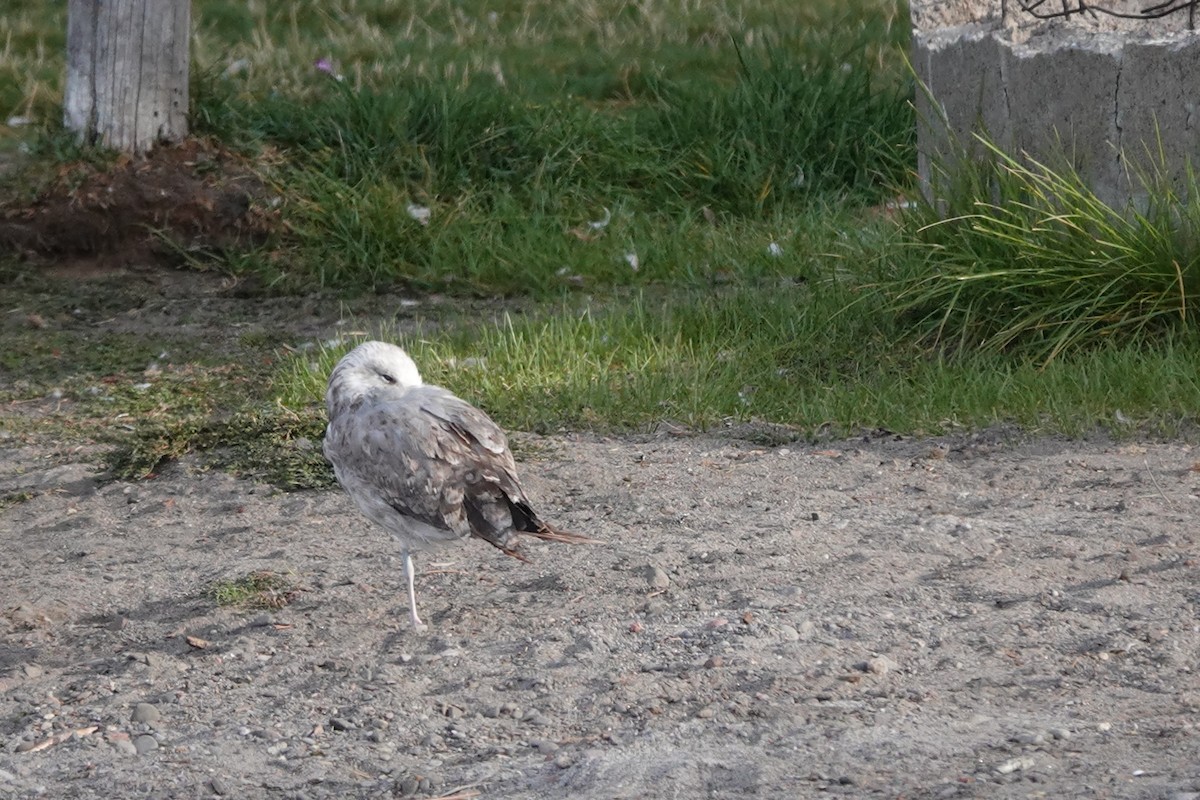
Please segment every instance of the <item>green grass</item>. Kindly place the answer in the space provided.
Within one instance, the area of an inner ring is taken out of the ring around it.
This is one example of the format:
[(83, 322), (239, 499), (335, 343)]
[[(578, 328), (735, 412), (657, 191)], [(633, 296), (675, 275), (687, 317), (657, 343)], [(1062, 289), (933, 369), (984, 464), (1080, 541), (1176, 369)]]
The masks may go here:
[[(879, 313), (844, 313), (854, 298), (854, 288), (832, 281), (812, 286), (778, 287), (771, 292), (734, 290), (716, 295), (687, 293), (656, 299), (642, 295), (602, 307), (577, 306), (424, 339), (401, 340), (430, 382), (445, 385), (485, 409), (505, 427), (549, 434), (559, 430), (648, 431), (667, 421), (687, 428), (717, 430), (739, 423), (766, 422), (791, 426), (794, 438), (827, 439), (881, 428), (909, 434), (934, 434), (1016, 423), (1029, 432), (1083, 434), (1100, 427), (1117, 434), (1174, 435), (1187, 430), (1200, 401), (1200, 349), (1195, 338), (1154, 348), (1111, 346), (1041, 366), (1000, 353), (978, 352), (952, 359), (932, 355), (916, 341), (904, 340), (893, 318), (883, 312), (884, 295), (866, 299)], [(321, 404), (327, 377), (335, 361), (362, 337), (297, 358), (280, 373), (281, 402), (288, 408), (310, 409)]]
[[(400, 286), (426, 291), (555, 297), (565, 291), (703, 281), (745, 275), (757, 280), (776, 268), (761, 255), (769, 244), (812, 227), (808, 218), (887, 198), (913, 161), (913, 123), (902, 53), (909, 34), (904, 6), (882, 0), (686, 4), (664, 7), (613, 0), (512, 4), (435, 2), (418, 7), (389, 0), (271, 4), (206, 1), (193, 3), (192, 129), (240, 148), (268, 153), (261, 170), (281, 199), (285, 231), (258, 249), (216, 255), (218, 267), (285, 291), (324, 286), (353, 291)], [(11, 11), (13, 34), (0, 69), (38, 81), (7, 99), (7, 109), (33, 108), (33, 97), (53, 100), (31, 112), (43, 135), (19, 128), (0, 135), (25, 147), (50, 169), (21, 171), (13, 188), (26, 191), (73, 153), (56, 129), (61, 88), (63, 11), (20, 0)], [(431, 209), (427, 227), (409, 216), (413, 205)], [(601, 232), (587, 226), (608, 213), (613, 223)], [(210, 268), (213, 256), (184, 256)]]
[(943, 203), (923, 206), (908, 219), (910, 259), (894, 286), (893, 309), (933, 346), (948, 352), (996, 351), (1047, 363), (1067, 353), (1109, 342), (1154, 346), (1166, 333), (1195, 331), (1200, 317), (1200, 185), (1189, 171), (1186, 186), (1172, 186), (1160, 173), (1140, 178), (1147, 205), (1143, 210), (1110, 208), (1097, 198), (1074, 171), (1013, 157), (984, 140), (990, 158), (975, 168), (960, 171), (941, 186)]
[(245, 610), (264, 609), (279, 609), (291, 603), (301, 590), (292, 579), (267, 570), (259, 570), (238, 578), (223, 580), (216, 583), (210, 588), (210, 595), (218, 606)]
[[(559, 70), (553, 83), (520, 80), (497, 86), (493, 74), (450, 80), (407, 68), (388, 82), (369, 75), (339, 82), (319, 73), (322, 82), (286, 93), (247, 96), (225, 80), (214, 80), (198, 98), (200, 129), (220, 136), (231, 130), (248, 146), (271, 145), (287, 154), (287, 165), (273, 177), (283, 196), (291, 237), (282, 249), (273, 242), (274, 263), (244, 259), (230, 268), (263, 270), (271, 281), (349, 287), (403, 284), (419, 289), (552, 295), (572, 286), (618, 286), (690, 279), (705, 251), (696, 251), (696, 220), (708, 217), (722, 222), (717, 258), (752, 236), (761, 239), (778, 235), (781, 217), (803, 216), (814, 209), (878, 201), (903, 179), (912, 155), (913, 126), (907, 82), (895, 68), (898, 30), (855, 5), (800, 27), (739, 31), (730, 20), (719, 36), (702, 25), (704, 43), (691, 42), (692, 52), (711, 56), (705, 71), (646, 70), (634, 92), (625, 81), (618, 97), (601, 97)], [(571, 235), (607, 210), (615, 220), (594, 245)], [(579, 57), (590, 37), (555, 43), (559, 57)], [(629, 251), (648, 267), (636, 274), (618, 268)], [(407, 213), (413, 203), (431, 209), (428, 226)]]
[[(290, 293), (324, 288), (361, 331), (425, 330), (401, 339), (427, 376), (481, 405), (509, 430), (645, 431), (666, 422), (708, 431), (758, 422), (784, 426), (773, 437), (825, 438), (878, 429), (927, 434), (1014, 423), (1032, 432), (1177, 435), (1191, 431), (1200, 401), (1200, 342), (1195, 335), (1200, 192), (1150, 182), (1153, 202), (1138, 215), (1103, 207), (1070, 172), (1003, 155), (941, 187), (944, 201), (891, 218), (881, 204), (912, 193), (914, 135), (906, 8), (884, 0), (654, 4), (609, 0), (538, 2), (348, 0), (283, 4), (198, 0), (193, 5), (192, 127), (232, 148), (258, 154), (261, 175), (278, 197), (284, 227), (263, 246), (194, 261)], [(40, 295), (28, 276), (2, 322), (13, 343), (0, 358), (0, 398), (15, 405), (58, 391), (64, 408), (19, 420), (20, 433), (74, 436), (109, 443), (114, 477), (149, 476), (180, 455), (201, 451), (202, 463), (296, 488), (330, 485), (331, 475), (319, 452), (324, 384), (333, 361), (356, 340), (279, 357), (296, 338), (255, 330), (208, 352), (208, 342), (101, 335), (67, 324), (32, 331), (18, 324), (28, 311), (64, 319), (79, 300)], [(30, 116), (35, 125), (0, 129), (2, 185), (13, 197), (33, 197), (72, 161), (112, 164), (110, 155), (77, 148), (58, 128), (65, 8), (14, 0), (0, 57), (0, 112)], [(427, 325), (381, 320), (370, 291), (450, 297), (449, 311)], [(172, 352), (178, 366), (148, 380), (142, 370), (161, 348)], [(110, 286), (114, 296), (114, 314), (131, 305)], [(413, 217), (415, 207), (429, 209), (428, 225)]]

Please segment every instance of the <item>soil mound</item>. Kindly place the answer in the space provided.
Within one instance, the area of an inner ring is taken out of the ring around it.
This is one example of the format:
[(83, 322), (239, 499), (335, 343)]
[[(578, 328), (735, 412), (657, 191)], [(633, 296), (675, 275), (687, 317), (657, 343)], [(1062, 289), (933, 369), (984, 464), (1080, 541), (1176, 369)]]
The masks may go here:
[(15, 251), (28, 257), (68, 262), (78, 267), (119, 268), (134, 265), (176, 266), (191, 255), (200, 256), (261, 243), (278, 227), (277, 198), (246, 158), (208, 141), (193, 139), (176, 146), (162, 146), (143, 158), (122, 157), (108, 164), (79, 161), (63, 165), (31, 202), (28, 197), (0, 202), (0, 251)]

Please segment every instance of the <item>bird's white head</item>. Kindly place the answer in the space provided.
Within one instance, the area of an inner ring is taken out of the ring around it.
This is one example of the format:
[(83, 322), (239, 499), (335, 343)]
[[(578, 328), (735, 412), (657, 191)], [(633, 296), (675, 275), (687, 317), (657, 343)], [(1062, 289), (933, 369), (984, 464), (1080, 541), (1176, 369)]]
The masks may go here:
[(415, 364), (403, 349), (392, 344), (376, 341), (369, 341), (358, 346), (343, 357), (331, 372), (326, 395), (327, 406), (332, 414), (334, 408), (350, 404), (368, 395), (379, 393), (398, 393), (410, 388), (422, 386), (423, 382)]

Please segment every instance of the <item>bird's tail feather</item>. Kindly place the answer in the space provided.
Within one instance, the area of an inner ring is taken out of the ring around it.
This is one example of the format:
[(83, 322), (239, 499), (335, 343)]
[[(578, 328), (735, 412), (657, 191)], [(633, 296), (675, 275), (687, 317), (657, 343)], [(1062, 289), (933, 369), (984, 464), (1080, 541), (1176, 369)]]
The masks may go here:
[[(521, 534), (532, 536), (539, 539), (572, 544), (601, 544), (600, 540), (561, 530), (537, 520), (536, 525), (533, 529), (520, 531)], [(503, 544), (493, 541), (505, 554), (524, 562), (529, 563), (529, 559), (519, 550), (519, 536), (512, 536)]]
[(543, 540), (575, 544), (601, 544), (601, 541), (582, 535), (558, 529), (544, 522), (539, 521), (539, 529), (525, 532), (530, 535)]

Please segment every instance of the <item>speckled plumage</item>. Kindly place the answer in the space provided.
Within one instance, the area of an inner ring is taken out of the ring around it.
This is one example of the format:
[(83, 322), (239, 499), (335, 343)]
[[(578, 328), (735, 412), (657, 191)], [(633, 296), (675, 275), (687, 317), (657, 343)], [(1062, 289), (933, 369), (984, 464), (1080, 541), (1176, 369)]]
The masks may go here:
[(366, 342), (344, 356), (331, 373), (326, 398), (329, 420), (323, 447), (339, 481), (363, 513), (398, 539), (403, 551), (413, 626), (424, 628), (416, 609), (411, 553), (474, 536), (489, 542), (507, 554), (523, 559), (517, 545), (521, 533), (556, 541), (587, 542), (587, 538), (557, 530), (538, 518), (520, 486), (505, 434), (486, 414), (443, 388), (424, 384), (414, 363), (401, 348), (382, 342)]

